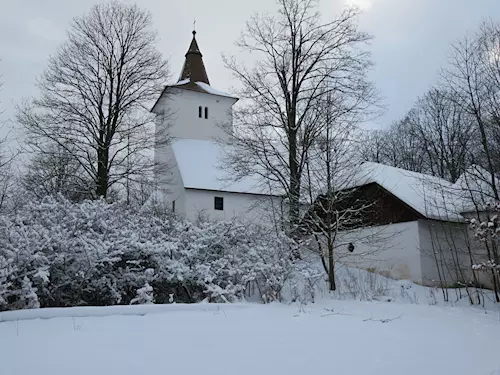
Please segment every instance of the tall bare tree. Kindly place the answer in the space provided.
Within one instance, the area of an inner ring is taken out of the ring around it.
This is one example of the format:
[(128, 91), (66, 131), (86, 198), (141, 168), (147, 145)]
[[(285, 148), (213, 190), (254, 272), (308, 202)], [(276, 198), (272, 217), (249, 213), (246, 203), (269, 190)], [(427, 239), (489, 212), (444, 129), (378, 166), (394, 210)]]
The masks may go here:
[(477, 149), (474, 143), (477, 134), (471, 116), (458, 105), (450, 93), (443, 90), (434, 88), (421, 97), (408, 115), (410, 125), (409, 129), (417, 139), (419, 139), (427, 156), (425, 170), (433, 175), (455, 182), (470, 164), (473, 151)]
[(360, 151), (364, 160), (380, 163), (417, 172), (424, 172), (426, 167), (426, 157), (422, 142), (411, 129), (409, 114), (400, 120), (395, 122), (386, 129), (376, 130), (373, 132), (369, 131), (365, 138)]
[(500, 25), (488, 22), (482, 25), (478, 33), (466, 37), (461, 41), (453, 45), (448, 66), (443, 70), (442, 75), (443, 84), (452, 94), (453, 100), (468, 114), (473, 118), (478, 132), (483, 155), (484, 165), (490, 174), (489, 181), (494, 199), (500, 199), (499, 185), (497, 186), (495, 175), (497, 171), (495, 159), (500, 159), (493, 152), (491, 134), (492, 128), (500, 127), (500, 113), (498, 107), (500, 100), (500, 59), (498, 55), (500, 36)]
[[(6, 121), (2, 117), (4, 113), (4, 109), (0, 106), (0, 211), (4, 208), (8, 195), (8, 193), (13, 184), (12, 164), (17, 153), (11, 151), (9, 148), (9, 144), (12, 140), (11, 133), (6, 126)], [(3, 84), (2, 77), (0, 74), (0, 91), (2, 90)]]
[(365, 160), (377, 162), (413, 171), (437, 176), (455, 182), (475, 158), (478, 145), (476, 138), (477, 132), (471, 116), (458, 105), (452, 93), (440, 88), (433, 88), (420, 98), (402, 120), (395, 123), (387, 129), (368, 132), (365, 143), (362, 148), (362, 155)]
[(226, 65), (243, 85), (240, 95), (243, 100), (239, 110), (235, 112), (235, 131), (233, 139), (236, 152), (229, 157), (235, 176), (242, 177), (250, 173), (257, 173), (283, 191), (289, 202), (289, 219), (292, 226), (298, 224), (302, 182), (308, 152), (321, 132), (323, 126), (320, 114), (317, 110), (319, 101), (329, 94), (351, 96), (371, 94), (371, 86), (365, 76), (371, 64), (368, 52), (362, 48), (371, 38), (368, 34), (358, 31), (357, 20), (359, 12), (356, 8), (347, 7), (335, 20), (322, 22), (317, 0), (277, 0), (278, 15), (254, 15), (248, 22), (237, 44), (244, 52), (253, 54), (257, 60), (255, 66), (251, 68), (233, 58), (225, 58)]
[[(357, 179), (362, 177), (357, 169), (361, 161), (358, 149), (359, 123), (372, 114), (370, 104), (377, 104), (372, 101), (372, 86), (366, 86), (367, 93), (359, 92), (354, 96), (347, 95), (343, 91), (335, 92), (331, 90), (319, 101), (317, 111), (322, 124), (319, 134), (308, 151), (305, 170), (304, 187), (309, 194), (310, 208), (301, 222), (301, 229), (305, 228), (306, 232), (313, 234), (318, 253), (328, 277), (330, 290), (336, 290), (335, 271), (335, 265), (343, 256), (339, 249), (342, 245), (342, 232), (361, 226), (363, 222), (363, 217), (373, 202), (353, 197), (356, 193)], [(328, 85), (335, 85), (334, 81), (330, 81)]]
[(154, 140), (152, 119), (146, 108), (157, 96), (167, 76), (167, 64), (155, 47), (156, 33), (153, 29), (151, 14), (133, 5), (112, 2), (93, 6), (88, 14), (75, 18), (68, 32), (68, 39), (49, 60), (48, 67), (39, 81), (40, 97), (18, 108), (18, 121), (23, 125), (28, 137), (28, 143), (34, 152), (48, 154), (46, 147), (56, 144), (71, 155), (94, 184), (95, 195), (106, 197), (110, 187), (133, 174), (140, 174), (152, 167), (151, 157), (146, 157), (146, 150), (152, 148)]

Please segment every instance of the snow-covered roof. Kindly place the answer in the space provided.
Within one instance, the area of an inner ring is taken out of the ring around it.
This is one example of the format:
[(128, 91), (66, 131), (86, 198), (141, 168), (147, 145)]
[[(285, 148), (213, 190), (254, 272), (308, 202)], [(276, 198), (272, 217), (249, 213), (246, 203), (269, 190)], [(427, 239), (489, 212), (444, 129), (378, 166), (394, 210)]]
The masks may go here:
[(460, 196), (460, 189), (455, 185), (446, 180), (432, 176), (372, 162), (364, 162), (356, 168), (349, 180), (341, 187), (344, 189), (357, 187), (372, 183), (376, 183), (395, 196), (426, 218), (451, 221), (461, 221), (464, 219), (460, 214), (463, 208), (463, 202)]
[[(461, 191), (461, 197), (464, 203), (463, 212), (475, 211), (477, 209), (486, 209), (487, 205), (494, 199), (495, 195), (492, 186), (491, 174), (485, 169), (477, 165), (472, 165), (459, 177), (455, 184)], [(495, 177), (495, 184), (498, 190), (500, 187), (500, 180)]]
[(184, 79), (172, 84), (166, 86), (151, 109), (151, 112), (155, 113), (155, 108), (159, 101), (170, 88), (176, 88), (188, 90), (213, 95), (229, 98), (234, 100), (235, 102), (240, 99), (236, 96), (216, 89), (209, 85), (205, 83), (200, 81), (194, 82), (188, 79)]
[(208, 84), (204, 82), (199, 81), (193, 82), (188, 79), (184, 79), (170, 86), (175, 87), (189, 89), (196, 91), (203, 92), (209, 94), (226, 97), (238, 100), (238, 97), (220, 90), (214, 88)]
[(223, 159), (228, 145), (214, 141), (189, 139), (174, 139), (172, 142), (172, 147), (174, 154), (181, 176), (185, 188), (254, 194), (265, 195), (274, 195), (263, 179), (257, 175), (249, 176), (236, 182), (232, 181), (230, 172), (224, 168)]

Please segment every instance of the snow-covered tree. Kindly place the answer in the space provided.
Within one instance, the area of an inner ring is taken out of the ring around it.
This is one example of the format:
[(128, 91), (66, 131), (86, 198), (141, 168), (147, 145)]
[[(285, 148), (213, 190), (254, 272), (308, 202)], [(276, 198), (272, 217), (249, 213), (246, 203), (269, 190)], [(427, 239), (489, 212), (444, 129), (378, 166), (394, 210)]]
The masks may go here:
[(22, 279), (21, 289), (19, 295), (19, 304), (20, 308), (29, 309), (39, 308), (40, 306), (38, 297), (36, 293), (37, 289), (33, 287), (31, 280), (26, 276)]
[(153, 304), (154, 302), (153, 287), (146, 283), (143, 287), (137, 290), (137, 292), (136, 297), (131, 300), (130, 304)]

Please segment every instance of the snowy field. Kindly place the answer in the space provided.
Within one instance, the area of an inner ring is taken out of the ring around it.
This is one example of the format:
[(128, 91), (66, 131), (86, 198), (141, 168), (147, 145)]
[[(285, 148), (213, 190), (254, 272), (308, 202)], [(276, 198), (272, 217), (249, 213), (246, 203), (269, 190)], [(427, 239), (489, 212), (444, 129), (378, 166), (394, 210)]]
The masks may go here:
[[(148, 306), (27, 310), (0, 314), (4, 321), (0, 323), (0, 373), (7, 375), (81, 375), (198, 374), (284, 374), (289, 375), (320, 374), (350, 374), (419, 375), (426, 374), (483, 375), (500, 374), (500, 359), (498, 352), (500, 341), (500, 324), (498, 312), (476, 308), (390, 302), (369, 302), (324, 300), (313, 304), (233, 304), (217, 305), (213, 304)], [(43, 317), (57, 316), (51, 319), (32, 319), (36, 315)]]

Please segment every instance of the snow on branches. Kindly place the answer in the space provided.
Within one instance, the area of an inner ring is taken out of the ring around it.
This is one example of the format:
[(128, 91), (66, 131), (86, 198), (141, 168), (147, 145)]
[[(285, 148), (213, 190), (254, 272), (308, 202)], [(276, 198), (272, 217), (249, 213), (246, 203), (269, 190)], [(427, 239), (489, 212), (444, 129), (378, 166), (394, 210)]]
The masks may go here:
[[(485, 213), (488, 213), (488, 214), (484, 220), (472, 219), (470, 221), (470, 227), (474, 232), (475, 237), (480, 241), (486, 244), (487, 248), (492, 248), (488, 252), (488, 259), (471, 266), (473, 270), (491, 273), (491, 274), (494, 279), (494, 284), (497, 285), (500, 280), (500, 261), (497, 249), (500, 244), (500, 237), (498, 234), (500, 231), (500, 219), (498, 213), (500, 212), (500, 202), (496, 201), (492, 201), (487, 204)], [(491, 215), (489, 213), (497, 213), (497, 214)]]
[(62, 197), (52, 198), (47, 197), (40, 202), (28, 202), (14, 214), (0, 216), (0, 311), (23, 308), (76, 306), (83, 305), (109, 305), (139, 303), (197, 302), (206, 299), (213, 302), (230, 302), (242, 299), (252, 290), (257, 291), (263, 302), (279, 299), (281, 290), (292, 269), (290, 257), (294, 244), (284, 235), (268, 232), (262, 228), (249, 228), (233, 222), (206, 222), (196, 224), (163, 216), (155, 215), (147, 210), (137, 210), (118, 204), (108, 204), (103, 201), (85, 201), (76, 205)]

